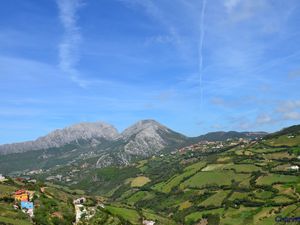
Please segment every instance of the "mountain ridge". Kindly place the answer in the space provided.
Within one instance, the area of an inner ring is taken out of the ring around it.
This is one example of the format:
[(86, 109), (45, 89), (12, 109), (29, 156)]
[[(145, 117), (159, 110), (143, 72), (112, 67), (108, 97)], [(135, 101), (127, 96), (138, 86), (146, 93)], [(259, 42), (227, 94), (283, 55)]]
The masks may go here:
[[(131, 148), (138, 148), (139, 143), (143, 143), (149, 147), (151, 145), (150, 149), (153, 148), (160, 150), (164, 148), (168, 143), (160, 136), (175, 136), (171, 139), (179, 138), (181, 140), (189, 139), (191, 142), (205, 140), (212, 141), (219, 140), (225, 140), (229, 138), (250, 138), (261, 137), (268, 134), (265, 132), (256, 132), (218, 131), (209, 133), (195, 137), (188, 137), (180, 133), (176, 132), (152, 119), (148, 119), (144, 120), (140, 120), (127, 128), (120, 133), (118, 131), (114, 126), (105, 122), (83, 122), (71, 125), (61, 129), (57, 129), (32, 141), (19, 142), (0, 145), (0, 155), (25, 152), (35, 150), (43, 150), (53, 148), (59, 148), (71, 143), (83, 140), (85, 142), (90, 142), (92, 147), (100, 144), (104, 141), (119, 141), (124, 143), (126, 142), (125, 150), (130, 151)], [(131, 139), (137, 139), (133, 142)]]
[(68, 144), (74, 141), (83, 140), (88, 140), (101, 141), (100, 139), (112, 140), (116, 138), (119, 134), (116, 128), (111, 125), (104, 122), (93, 122), (95, 123), (87, 122), (82, 123), (78, 123), (61, 129), (57, 129), (51, 132), (44, 136), (40, 137), (35, 140), (8, 144), (0, 145), (0, 154), (6, 154), (24, 152), (34, 150), (41, 150), (51, 148), (61, 147), (66, 144)]
[(111, 125), (102, 122), (92, 123), (82, 123), (73, 125), (66, 128), (54, 131), (48, 135), (38, 138), (36, 142), (22, 143), (0, 146), (0, 172), (7, 173), (29, 170), (50, 169), (54, 167), (65, 165), (74, 165), (91, 168), (101, 168), (111, 166), (125, 166), (137, 160), (146, 158), (171, 152), (179, 149), (206, 139), (209, 141), (212, 139), (221, 141), (225, 138), (231, 137), (238, 138), (242, 137), (250, 139), (253, 138), (250, 134), (241, 134), (237, 132), (227, 134), (223, 132), (211, 133), (207, 136), (203, 135), (196, 138), (191, 138), (174, 131), (154, 120), (141, 120), (126, 129), (120, 133)]
[(248, 138), (253, 139), (258, 137), (262, 137), (268, 134), (267, 132), (259, 131), (254, 132), (246, 131), (239, 132), (237, 131), (213, 131), (215, 132), (210, 132), (206, 134), (198, 136), (199, 137), (194, 137), (195, 139), (213, 141), (225, 141), (226, 139), (237, 138)]
[[(278, 215), (284, 215), (295, 219), (300, 208), (299, 202), (300, 126), (293, 126), (274, 133), (273, 138), (267, 137), (251, 140), (239, 140), (239, 138), (223, 141), (202, 141), (187, 147), (185, 151), (175, 151), (170, 154), (160, 154), (133, 162), (129, 165), (119, 167), (115, 165), (104, 168), (82, 167), (89, 161), (51, 167), (51, 169), (29, 170), (3, 177), (0, 187), (1, 197), (1, 213), (0, 222), (12, 224), (48, 224), (45, 220), (59, 224), (72, 224), (80, 211), (84, 212), (78, 224), (120, 224), (137, 225), (146, 220), (154, 222), (159, 225), (196, 224), (206, 221), (210, 224), (252, 224), (263, 225), (272, 223), (278, 219)], [(33, 219), (20, 214), (21, 208), (12, 208), (13, 193), (21, 188), (30, 191), (35, 197), (31, 200), (35, 207)], [(147, 122), (143, 124), (138, 123), (132, 126), (128, 136), (130, 140), (144, 129), (138, 129), (145, 126), (157, 130), (164, 129), (160, 125)], [(218, 132), (213, 134), (224, 138), (236, 133)], [(0, 174), (3, 163), (7, 161), (0, 156)], [(218, 145), (221, 150), (209, 152), (205, 150), (216, 148)], [(18, 162), (10, 162), (22, 165), (23, 159), (17, 157)], [(37, 164), (40, 160), (33, 158), (33, 162)], [(79, 200), (82, 204), (76, 205)], [(247, 132), (241, 135), (248, 135)]]

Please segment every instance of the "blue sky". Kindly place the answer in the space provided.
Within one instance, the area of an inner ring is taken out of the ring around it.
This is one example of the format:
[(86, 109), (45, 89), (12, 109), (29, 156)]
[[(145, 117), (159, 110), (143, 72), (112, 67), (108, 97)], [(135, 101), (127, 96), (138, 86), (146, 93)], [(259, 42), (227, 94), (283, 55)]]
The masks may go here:
[(210, 131), (223, 130), (256, 130), (274, 131), (283, 127), (300, 123), (300, 12), (300, 2), (296, 0), (285, 1), (265, 0), (128, 0), (45, 0), (36, 1), (4, 0), (0, 9), (0, 144), (34, 139), (54, 129), (61, 128), (81, 121), (105, 121), (114, 125), (121, 131), (138, 120), (149, 118), (155, 119), (175, 130), (190, 136), (196, 136)]

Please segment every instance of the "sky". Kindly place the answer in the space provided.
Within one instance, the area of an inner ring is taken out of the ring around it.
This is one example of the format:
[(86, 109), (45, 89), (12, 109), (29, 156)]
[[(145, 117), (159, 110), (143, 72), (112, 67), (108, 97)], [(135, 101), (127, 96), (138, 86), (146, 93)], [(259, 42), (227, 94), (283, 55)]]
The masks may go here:
[(277, 0), (96, 0), (42, 0), (38, 1), (2, 0), (0, 11), (0, 144), (30, 140), (46, 134), (53, 130), (81, 122), (104, 121), (114, 125), (120, 132), (140, 119), (154, 119), (174, 130), (189, 136), (197, 136), (207, 132), (223, 130), (252, 131), (275, 131), (288, 126), (300, 123), (300, 2), (296, 0), (283, 1)]

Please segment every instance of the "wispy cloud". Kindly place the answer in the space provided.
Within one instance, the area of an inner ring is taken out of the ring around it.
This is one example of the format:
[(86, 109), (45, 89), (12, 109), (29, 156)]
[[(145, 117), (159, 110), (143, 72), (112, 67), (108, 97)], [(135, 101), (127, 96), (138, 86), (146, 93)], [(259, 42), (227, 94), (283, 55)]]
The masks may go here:
[[(286, 101), (277, 101), (274, 108), (267, 112), (263, 109), (258, 111), (256, 117), (250, 115), (246, 115), (242, 117), (237, 116), (237, 117), (230, 118), (230, 122), (234, 124), (237, 129), (255, 129), (264, 127), (265, 128), (270, 125), (286, 124), (293, 123), (300, 120), (300, 100), (288, 100)], [(223, 105), (223, 101), (217, 101), (218, 105)], [(267, 105), (272, 105), (270, 99)], [(260, 104), (256, 104), (259, 105), (263, 108), (263, 102)]]
[(224, 5), (226, 9), (231, 21), (234, 22), (241, 22), (250, 18), (254, 16), (259, 10), (263, 9), (269, 5), (269, 4), (267, 0), (258, 0), (254, 1), (250, 0), (224, 0)]
[(258, 114), (258, 116), (256, 118), (255, 125), (261, 125), (273, 123), (275, 122), (272, 117), (267, 114), (263, 113), (264, 114)]
[(294, 70), (289, 72), (288, 75), (289, 78), (291, 79), (295, 79), (300, 78), (300, 69), (296, 70)]
[(282, 102), (278, 105), (278, 106), (276, 111), (278, 112), (283, 120), (300, 120), (300, 100), (290, 100)]
[(288, 101), (284, 101), (279, 104), (277, 108), (277, 111), (281, 113), (288, 112), (298, 109), (300, 109), (300, 100), (286, 100)]
[(63, 39), (59, 46), (59, 58), (60, 60), (59, 65), (63, 72), (65, 72), (71, 79), (71, 80), (75, 82), (82, 87), (85, 87), (88, 83), (82, 79), (80, 79), (78, 69), (77, 71), (76, 66), (79, 61), (80, 57), (79, 50), (79, 46), (82, 39), (81, 32), (80, 34), (80, 29), (77, 24), (78, 17), (77, 13), (79, 9), (83, 4), (82, 0), (57, 0), (59, 11), (59, 15), (60, 19), (65, 31)]
[[(193, 72), (195, 75), (195, 87), (199, 95), (198, 100), (202, 105), (203, 87), (203, 67), (204, 51), (203, 53), (205, 34), (205, 20), (207, 0), (197, 1), (188, 1), (176, 0), (170, 3), (151, 0), (145, 0), (141, 1), (137, 0), (118, 0), (123, 3), (124, 3), (131, 8), (134, 7), (139, 7), (162, 28), (164, 33), (151, 36), (146, 40), (146, 44), (161, 44), (159, 45), (168, 44), (173, 45), (173, 49), (177, 50), (178, 58), (190, 65), (195, 65), (195, 71)], [(177, 10), (170, 11), (170, 8)], [(182, 14), (185, 16), (181, 18)]]
[(292, 111), (294, 112), (288, 112), (284, 113), (283, 118), (287, 120), (300, 120), (300, 112)]
[[(150, 18), (157, 23), (157, 27), (162, 28), (159, 33), (150, 36), (146, 39), (145, 43), (146, 45), (153, 44), (167, 44), (173, 46), (179, 57), (184, 63), (196, 62), (194, 55), (196, 55), (197, 51), (196, 45), (198, 41), (198, 37), (196, 37), (194, 33), (192, 34), (186, 35), (187, 29), (193, 32), (195, 31), (198, 25), (198, 20), (189, 18), (190, 14), (191, 14), (190, 5), (186, 4), (181, 4), (181, 2), (177, 0), (172, 2), (164, 2), (149, 0), (119, 0), (120, 2), (125, 3), (128, 7), (142, 9), (147, 15)], [(170, 8), (174, 8), (179, 9), (175, 11), (171, 11)], [(180, 18), (182, 16), (180, 13), (184, 12), (184, 17)]]
[(202, 2), (202, 6), (200, 22), (200, 30), (199, 47), (199, 69), (200, 87), (200, 104), (202, 104), (203, 100), (203, 85), (202, 81), (203, 71), (203, 48), (205, 32), (205, 20), (204, 22), (205, 16), (206, 0), (203, 0)]
[(239, 4), (240, 0), (225, 0), (224, 3), (224, 5), (229, 13)]

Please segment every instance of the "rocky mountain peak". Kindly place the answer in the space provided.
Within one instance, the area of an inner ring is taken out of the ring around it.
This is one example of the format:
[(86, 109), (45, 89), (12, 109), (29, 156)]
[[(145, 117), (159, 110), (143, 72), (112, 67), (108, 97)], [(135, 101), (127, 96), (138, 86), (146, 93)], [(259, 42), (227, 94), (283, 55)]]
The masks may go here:
[(112, 140), (117, 138), (119, 134), (117, 130), (111, 125), (107, 124), (103, 122), (99, 122), (91, 123), (86, 122), (84, 123), (79, 123), (62, 129), (58, 129), (52, 132), (45, 136), (39, 138), (34, 141), (30, 141), (10, 144), (0, 145), (0, 154), (13, 153), (24, 152), (34, 150), (38, 150), (51, 148), (60, 147), (66, 144), (68, 144), (74, 141), (82, 140), (91, 141), (96, 141), (100, 139)]
[(170, 131), (169, 129), (161, 124), (154, 120), (141, 120), (136, 123), (123, 131), (121, 135), (121, 136), (123, 139), (127, 139), (131, 137), (139, 134), (141, 137), (141, 135), (149, 137), (153, 137), (157, 136), (157, 132), (159, 131), (169, 133)]
[(61, 129), (56, 130), (50, 133), (46, 136), (38, 139), (36, 140), (43, 139), (49, 139), (56, 140), (58, 141), (63, 139), (65, 143), (66, 142), (81, 139), (103, 138), (110, 140), (114, 139), (119, 135), (117, 130), (112, 125), (102, 122), (93, 122), (95, 123), (87, 122), (83, 122), (85, 123), (80, 123)]
[[(126, 154), (135, 155), (141, 155), (145, 156), (150, 155), (163, 149), (170, 143), (170, 137), (176, 133), (163, 125), (154, 120), (141, 120), (136, 123), (122, 132), (120, 136), (121, 140), (125, 141), (124, 150)], [(181, 136), (177, 139), (180, 141), (182, 137)]]

